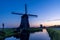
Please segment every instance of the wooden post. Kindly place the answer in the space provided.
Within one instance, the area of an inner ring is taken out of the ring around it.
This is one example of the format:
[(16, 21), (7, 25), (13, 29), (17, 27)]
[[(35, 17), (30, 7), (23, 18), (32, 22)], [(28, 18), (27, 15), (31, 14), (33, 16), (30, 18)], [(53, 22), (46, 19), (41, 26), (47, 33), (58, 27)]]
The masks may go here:
[(4, 23), (2, 23), (2, 31), (4, 31)]

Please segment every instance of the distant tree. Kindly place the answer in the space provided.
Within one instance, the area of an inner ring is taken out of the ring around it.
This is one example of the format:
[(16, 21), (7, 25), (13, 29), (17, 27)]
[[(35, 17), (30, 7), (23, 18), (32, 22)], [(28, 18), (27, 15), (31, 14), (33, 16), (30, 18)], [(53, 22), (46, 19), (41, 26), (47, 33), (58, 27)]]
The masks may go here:
[(40, 28), (44, 27), (42, 26), (44, 25), (40, 24)]

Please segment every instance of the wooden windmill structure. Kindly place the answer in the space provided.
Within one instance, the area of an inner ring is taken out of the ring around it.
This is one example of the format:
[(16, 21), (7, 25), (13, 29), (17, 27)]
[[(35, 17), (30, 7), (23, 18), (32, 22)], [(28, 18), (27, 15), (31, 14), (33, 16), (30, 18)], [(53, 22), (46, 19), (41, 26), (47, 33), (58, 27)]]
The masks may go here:
[(27, 14), (27, 4), (25, 4), (25, 13), (23, 14), (19, 13), (21, 14), (12, 12), (12, 14), (21, 15), (22, 15), (21, 18), (21, 23), (18, 28), (19, 29), (26, 29), (30, 27), (28, 17), (29, 19), (29, 16), (37, 17), (37, 15)]

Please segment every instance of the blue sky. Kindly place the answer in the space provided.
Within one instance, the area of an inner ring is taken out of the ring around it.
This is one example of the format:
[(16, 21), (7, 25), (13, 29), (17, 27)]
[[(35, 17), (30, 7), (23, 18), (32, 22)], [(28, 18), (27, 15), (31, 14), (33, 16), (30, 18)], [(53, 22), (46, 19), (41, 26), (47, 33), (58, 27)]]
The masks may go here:
[[(40, 24), (46, 25), (47, 26), (47, 25), (52, 25), (53, 24), (53, 25), (56, 25), (57, 24), (57, 25), (60, 24), (60, 21), (51, 21), (49, 22), (49, 21), (47, 22), (47, 20), (54, 20), (54, 19), (60, 19), (60, 0), (25, 0), (25, 1), (24, 0), (0, 0), (0, 27), (2, 27), (2, 23), (5, 23), (5, 27), (18, 27), (20, 25), (20, 21), (21, 21), (21, 16), (18, 15), (13, 15), (13, 14), (11, 14), (11, 12), (24, 13), (24, 4), (27, 3), (28, 8), (27, 8), (28, 9), (28, 14), (35, 14), (35, 15), (38, 15), (38, 17), (35, 18), (35, 17), (29, 17), (29, 21), (31, 26), (39, 26)], [(54, 23), (55, 23), (55, 24)], [(58, 24), (57, 23), (58, 23)]]

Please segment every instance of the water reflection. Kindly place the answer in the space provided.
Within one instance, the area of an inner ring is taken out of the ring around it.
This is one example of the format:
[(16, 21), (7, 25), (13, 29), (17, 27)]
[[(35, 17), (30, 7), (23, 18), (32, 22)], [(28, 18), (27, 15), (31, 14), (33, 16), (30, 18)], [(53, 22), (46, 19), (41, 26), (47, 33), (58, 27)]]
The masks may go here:
[(47, 29), (43, 29), (43, 32), (36, 32), (32, 34), (30, 34), (30, 36), (29, 40), (50, 40), (50, 38), (47, 31), (45, 30)]
[(12, 37), (7, 38), (4, 40), (21, 40), (19, 39), (18, 39), (12, 36)]
[(16, 34), (18, 35), (13, 37), (20, 38), (20, 40), (29, 40), (30, 31), (29, 33), (27, 30), (23, 30), (20, 34)]

